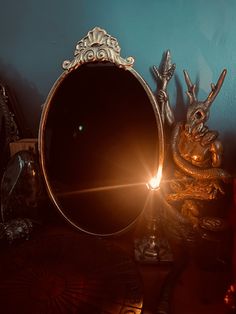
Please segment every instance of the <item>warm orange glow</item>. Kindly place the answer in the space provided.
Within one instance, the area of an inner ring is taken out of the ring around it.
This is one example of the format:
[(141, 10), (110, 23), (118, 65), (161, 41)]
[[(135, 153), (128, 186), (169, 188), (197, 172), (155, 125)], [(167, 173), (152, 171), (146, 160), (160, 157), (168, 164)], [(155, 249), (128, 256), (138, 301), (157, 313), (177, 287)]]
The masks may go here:
[(157, 190), (159, 189), (162, 175), (162, 170), (161, 166), (158, 170), (157, 175), (150, 179), (151, 180), (147, 183), (147, 187), (152, 190)]

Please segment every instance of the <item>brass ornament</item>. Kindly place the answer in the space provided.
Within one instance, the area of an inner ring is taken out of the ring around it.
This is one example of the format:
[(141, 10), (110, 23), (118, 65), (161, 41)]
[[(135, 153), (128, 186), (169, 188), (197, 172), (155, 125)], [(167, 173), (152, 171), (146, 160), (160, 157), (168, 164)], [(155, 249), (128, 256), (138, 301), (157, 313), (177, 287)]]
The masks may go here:
[(216, 86), (212, 84), (212, 89), (208, 97), (205, 101), (198, 101), (195, 91), (195, 85), (192, 84), (186, 71), (184, 72), (186, 81), (188, 88), (189, 103), (186, 117), (186, 121), (178, 123), (174, 126), (171, 142), (172, 155), (176, 166), (176, 171), (175, 176), (176, 180), (171, 186), (172, 192), (169, 196), (169, 201), (183, 201), (181, 210), (183, 214), (187, 216), (192, 222), (194, 226), (198, 226), (201, 208), (198, 201), (208, 201), (217, 199), (224, 193), (224, 189), (222, 183), (228, 180), (230, 176), (225, 170), (221, 168), (223, 147), (218, 138), (218, 132), (209, 130), (205, 123), (208, 119), (210, 106), (217, 95), (223, 83), (226, 73), (225, 69), (221, 74)]
[[(157, 94), (158, 103), (161, 110), (163, 123), (171, 129), (171, 134), (166, 145), (167, 152), (173, 159), (174, 172), (168, 174), (169, 178), (162, 188), (162, 193), (160, 193), (167, 220), (170, 222), (170, 231), (179, 237), (184, 238), (192, 238), (196, 230), (200, 229), (203, 215), (202, 210), (206, 205), (205, 201), (210, 202), (218, 199), (225, 193), (224, 188), (224, 183), (230, 181), (230, 176), (221, 166), (222, 162), (223, 146), (218, 137), (218, 131), (210, 130), (206, 125), (210, 112), (210, 107), (218, 94), (223, 84), (227, 71), (223, 70), (216, 84), (211, 83), (211, 90), (208, 97), (203, 101), (198, 100), (196, 93), (196, 85), (192, 83), (187, 71), (183, 71), (187, 87), (187, 93), (189, 100), (185, 121), (176, 122), (173, 111), (169, 104), (169, 98), (166, 89), (168, 82), (165, 75), (161, 75), (161, 71), (170, 79), (174, 72), (176, 66), (171, 64), (170, 54), (168, 50), (165, 56), (161, 70), (154, 66), (153, 68), (155, 76), (161, 83), (161, 87)], [(215, 223), (217, 217), (208, 217), (208, 221)]]
[(129, 57), (125, 59), (120, 56), (121, 49), (118, 43), (117, 39), (109, 35), (105, 30), (98, 27), (95, 27), (93, 30), (89, 31), (87, 35), (83, 38), (76, 44), (76, 48), (74, 54), (75, 58), (72, 61), (66, 60), (63, 63), (63, 69), (70, 71), (70, 70), (75, 69), (79, 66), (84, 63), (93, 62), (100, 62), (107, 61), (115, 64), (119, 67), (123, 68), (132, 67), (134, 62), (134, 57)]

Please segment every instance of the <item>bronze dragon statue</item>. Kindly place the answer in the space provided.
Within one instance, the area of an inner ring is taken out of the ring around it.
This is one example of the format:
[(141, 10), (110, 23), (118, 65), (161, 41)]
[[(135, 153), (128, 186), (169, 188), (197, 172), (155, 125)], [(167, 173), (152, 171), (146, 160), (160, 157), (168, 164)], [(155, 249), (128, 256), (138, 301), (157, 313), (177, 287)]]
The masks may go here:
[[(218, 199), (224, 192), (224, 183), (230, 179), (230, 175), (225, 170), (221, 168), (223, 148), (222, 144), (218, 138), (218, 132), (210, 130), (206, 125), (209, 115), (211, 105), (220, 91), (226, 75), (226, 70), (223, 70), (216, 85), (211, 84), (211, 90), (205, 101), (198, 101), (196, 93), (196, 85), (192, 83), (186, 70), (184, 75), (188, 90), (187, 91), (189, 102), (187, 109), (186, 117), (184, 121), (176, 122), (173, 111), (169, 103), (169, 98), (167, 92), (167, 84), (173, 75), (175, 68), (175, 64), (171, 64), (170, 52), (167, 50), (162, 67), (160, 70), (155, 66), (153, 68), (155, 76), (158, 78), (162, 85), (157, 94), (157, 100), (160, 107), (163, 122), (164, 126), (171, 128), (171, 136), (165, 140), (169, 143), (169, 149), (166, 144), (167, 158), (169, 151), (173, 161), (173, 170), (167, 181), (164, 176), (161, 189), (162, 200), (165, 214), (172, 218), (172, 224), (171, 229), (176, 231), (181, 237), (186, 238), (190, 230), (194, 231), (198, 228), (202, 217), (201, 212), (202, 206), (205, 206), (202, 201), (209, 201)], [(219, 220), (213, 220), (209, 223), (219, 224)], [(175, 224), (176, 228), (172, 228)]]

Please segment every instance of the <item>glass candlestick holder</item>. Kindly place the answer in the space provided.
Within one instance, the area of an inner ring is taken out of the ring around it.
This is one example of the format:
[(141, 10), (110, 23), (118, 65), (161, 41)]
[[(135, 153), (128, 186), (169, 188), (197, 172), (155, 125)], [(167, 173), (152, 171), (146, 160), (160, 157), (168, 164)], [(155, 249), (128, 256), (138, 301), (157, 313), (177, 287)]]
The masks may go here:
[(134, 240), (134, 247), (135, 257), (136, 261), (143, 263), (169, 263), (173, 262), (173, 256), (169, 244), (167, 240), (163, 235), (161, 223), (160, 211), (158, 208), (158, 190), (150, 190), (147, 201), (145, 212), (146, 217), (144, 218), (145, 220), (144, 232)]

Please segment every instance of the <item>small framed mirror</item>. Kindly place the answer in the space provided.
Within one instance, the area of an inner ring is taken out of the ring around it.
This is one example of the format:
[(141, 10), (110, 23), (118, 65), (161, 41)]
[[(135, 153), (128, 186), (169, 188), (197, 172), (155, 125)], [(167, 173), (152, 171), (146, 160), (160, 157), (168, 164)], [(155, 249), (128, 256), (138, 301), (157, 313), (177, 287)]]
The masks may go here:
[(64, 61), (63, 65), (64, 71), (55, 83), (48, 96), (42, 112), (39, 134), (39, 149), (41, 166), (50, 198), (64, 218), (76, 228), (87, 233), (97, 235), (111, 235), (123, 232), (133, 224), (144, 210), (148, 192), (147, 183), (163, 166), (164, 150), (163, 129), (158, 106), (152, 92), (145, 81), (133, 68), (134, 58), (123, 59), (120, 55), (120, 48), (116, 39), (108, 34), (103, 29), (96, 27), (77, 43), (73, 61)]

